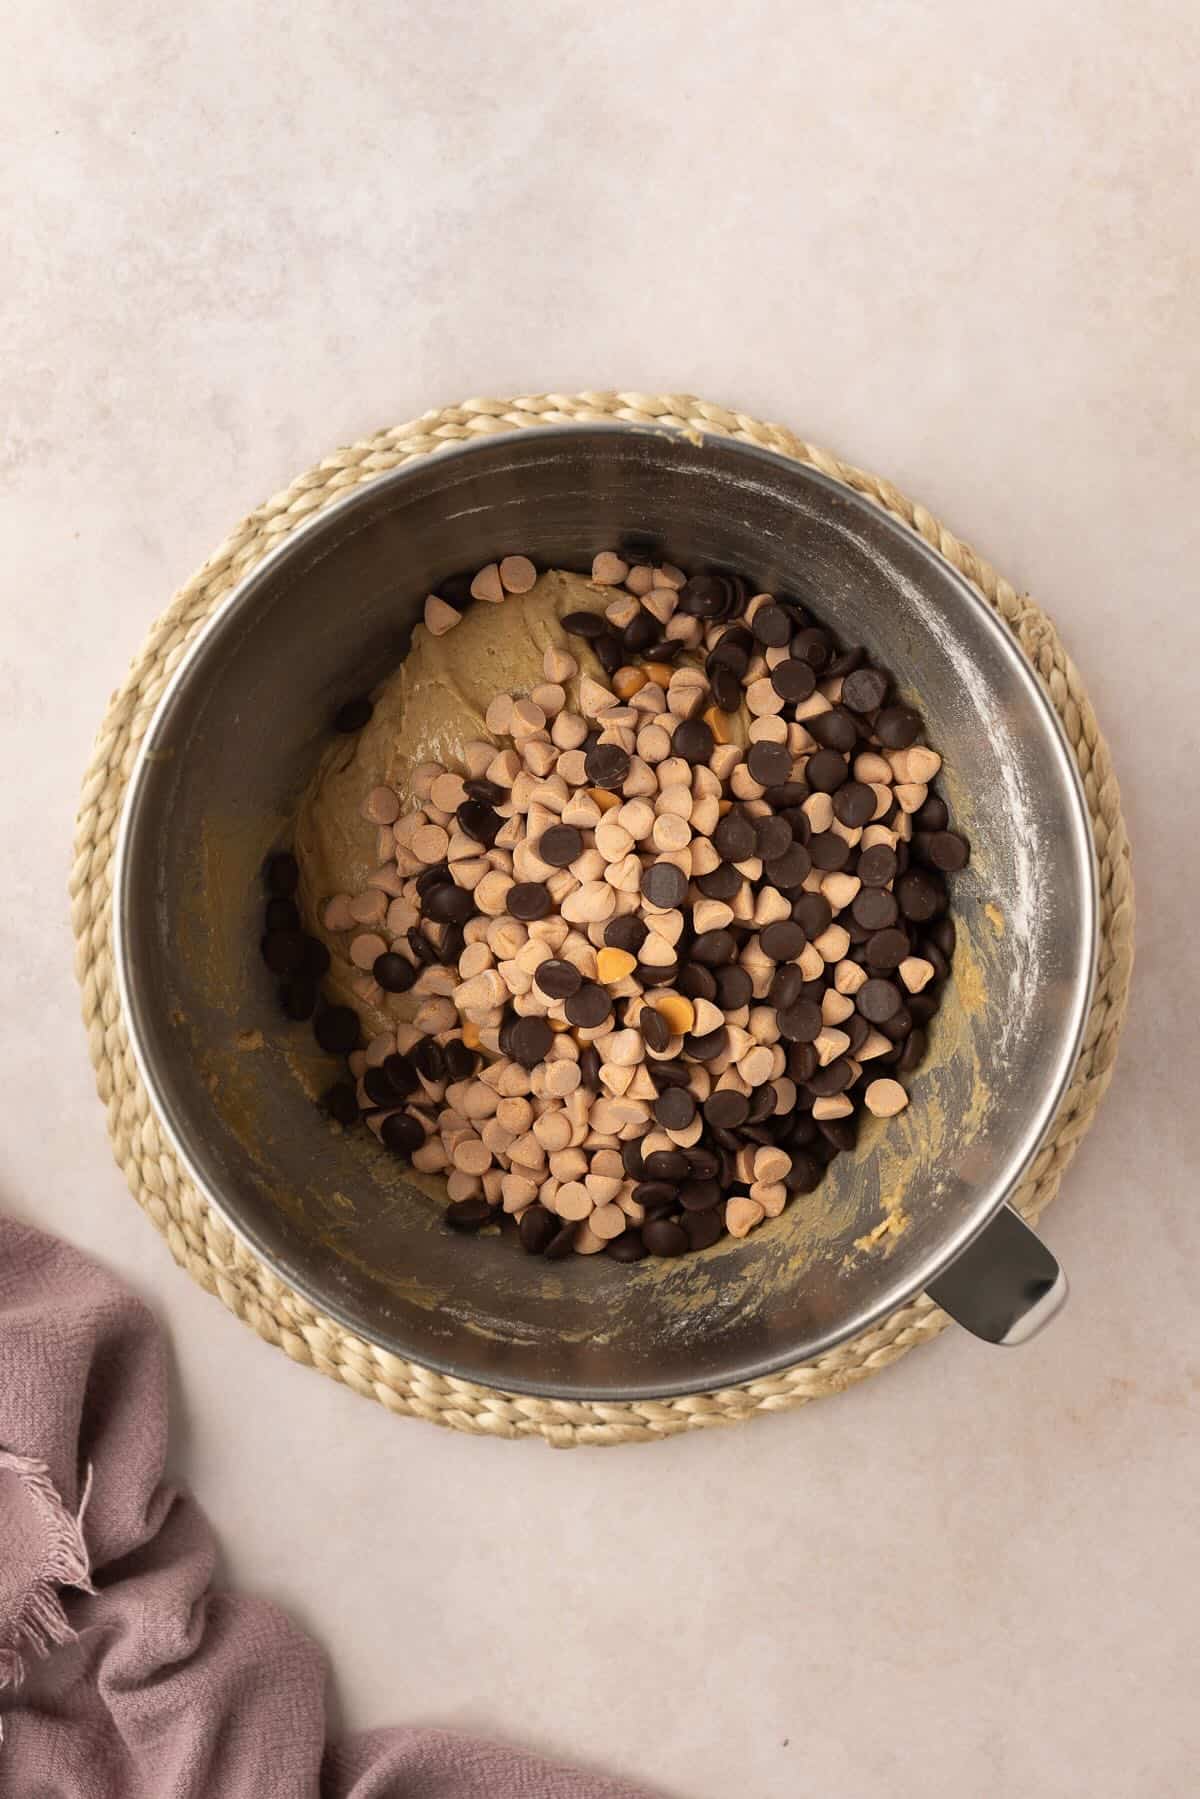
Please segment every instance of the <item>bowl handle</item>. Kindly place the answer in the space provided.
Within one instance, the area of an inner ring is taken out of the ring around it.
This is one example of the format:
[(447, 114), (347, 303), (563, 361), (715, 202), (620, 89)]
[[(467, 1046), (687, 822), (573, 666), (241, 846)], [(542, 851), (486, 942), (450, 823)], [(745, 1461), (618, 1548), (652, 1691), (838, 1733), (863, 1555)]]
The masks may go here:
[(960, 1255), (927, 1288), (928, 1295), (960, 1325), (987, 1342), (1008, 1346), (1024, 1343), (1035, 1334), (1060, 1310), (1068, 1294), (1067, 1278), (1052, 1254), (1030, 1227), (1006, 1204)]

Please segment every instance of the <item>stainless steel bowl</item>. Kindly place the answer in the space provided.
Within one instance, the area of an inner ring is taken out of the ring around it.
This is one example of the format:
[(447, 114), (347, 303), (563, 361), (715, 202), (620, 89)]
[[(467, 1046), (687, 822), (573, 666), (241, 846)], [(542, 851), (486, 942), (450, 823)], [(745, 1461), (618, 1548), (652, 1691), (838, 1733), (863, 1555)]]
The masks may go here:
[[(325, 1312), (386, 1349), (461, 1377), (532, 1393), (600, 1398), (664, 1396), (745, 1380), (818, 1355), (925, 1289), (997, 1341), (1026, 1335), (1063, 1291), (1055, 1263), (1005, 1206), (1068, 1085), (1086, 1017), (1097, 936), (1091, 829), (1074, 764), (1051, 707), (1007, 631), (947, 564), (883, 512), (817, 473), (740, 444), (607, 424), (490, 438), (392, 472), (302, 525), (234, 590), (185, 656), (151, 723), (128, 790), (118, 855), (115, 912), (118, 971), (135, 1053), (153, 1101), (197, 1187), (274, 1271)], [(920, 706), (946, 759), (945, 791), (974, 848), (970, 868), (953, 883), (959, 938), (954, 977), (903, 1117), (864, 1129), (857, 1153), (837, 1158), (824, 1185), (747, 1239), (676, 1261), (621, 1267), (600, 1256), (551, 1265), (524, 1256), (509, 1238), (460, 1240), (367, 1135), (335, 1136), (309, 1098), (331, 1072), (305, 1027), (283, 1023), (257, 952), (260, 865), (267, 849), (288, 841), (288, 820), (338, 702), (380, 680), (402, 655), (425, 594), (450, 572), (520, 549), (543, 563), (587, 567), (593, 551), (634, 535), (680, 565), (737, 567), (763, 588), (804, 596), (846, 641), (865, 643)]]

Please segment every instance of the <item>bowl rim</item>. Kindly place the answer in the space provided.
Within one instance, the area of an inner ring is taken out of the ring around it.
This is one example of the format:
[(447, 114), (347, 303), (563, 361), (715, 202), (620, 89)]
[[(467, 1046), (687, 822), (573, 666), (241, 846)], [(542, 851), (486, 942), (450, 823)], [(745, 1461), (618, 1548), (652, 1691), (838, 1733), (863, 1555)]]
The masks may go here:
[[(1083, 780), (1061, 719), (1030, 661), (999, 614), (964, 575), (902, 519), (827, 472), (776, 450), (720, 434), (703, 433), (697, 448), (716, 446), (763, 465), (783, 465), (897, 535), (923, 561), (958, 588), (1041, 713), (1072, 797), (1072, 839), (1084, 877), (1078, 912), (1080, 952), (1053, 1077), (1030, 1112), (991, 1206), (980, 1216), (967, 1218), (904, 1278), (848, 1321), (831, 1325), (799, 1360), (786, 1349), (764, 1355), (730, 1376), (729, 1385), (738, 1387), (817, 1360), (913, 1302), (983, 1232), (1022, 1182), (1050, 1128), (1077, 1066), (1096, 987), (1100, 934), (1097, 850)], [(196, 630), (153, 708), (124, 788), (113, 856), (111, 944), (116, 984), (130, 1048), (157, 1121), (188, 1180), (240, 1243), (279, 1280), (344, 1330), (413, 1365), (487, 1388), (474, 1371), (452, 1355), (416, 1354), (397, 1339), (378, 1332), (273, 1252), (254, 1228), (236, 1217), (188, 1147), (182, 1108), (174, 1105), (168, 1084), (159, 1076), (139, 1028), (140, 1009), (131, 980), (132, 952), (128, 893), (130, 845), (157, 743), (204, 646), (304, 544), (426, 470), (432, 457), (422, 455), (359, 484), (302, 519), (231, 586)], [(552, 453), (556, 443), (602, 435), (633, 435), (677, 442), (682, 433), (665, 425), (598, 419), (554, 426), (553, 431), (499, 431), (434, 451), (436, 461), (457, 461), (506, 443)], [(614, 1401), (664, 1400), (722, 1388), (687, 1377), (564, 1390), (514, 1373), (504, 1391), (547, 1399)]]

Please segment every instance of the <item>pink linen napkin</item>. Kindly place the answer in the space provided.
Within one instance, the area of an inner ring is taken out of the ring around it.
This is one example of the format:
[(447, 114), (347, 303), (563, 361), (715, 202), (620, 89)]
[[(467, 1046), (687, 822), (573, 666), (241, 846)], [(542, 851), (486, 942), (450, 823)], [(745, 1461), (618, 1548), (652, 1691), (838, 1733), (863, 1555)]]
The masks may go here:
[(448, 1732), (397, 1727), (326, 1745), (323, 1659), (316, 1648), (274, 1604), (210, 1589), (215, 1545), (205, 1516), (190, 1496), (162, 1483), (167, 1425), (166, 1356), (160, 1333), (147, 1310), (96, 1264), (63, 1243), (0, 1216), (0, 1791), (4, 1799), (640, 1799), (632, 1787)]

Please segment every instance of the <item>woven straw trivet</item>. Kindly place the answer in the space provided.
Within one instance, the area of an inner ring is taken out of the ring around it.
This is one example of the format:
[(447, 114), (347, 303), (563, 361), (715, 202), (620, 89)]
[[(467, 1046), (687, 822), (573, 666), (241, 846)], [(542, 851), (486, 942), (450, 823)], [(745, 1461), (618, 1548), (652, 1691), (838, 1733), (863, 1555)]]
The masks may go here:
[(1064, 725), (1083, 778), (1098, 853), (1101, 931), (1099, 975), (1080, 1062), (1050, 1133), (1013, 1202), (1032, 1221), (1051, 1200), (1110, 1080), (1128, 996), (1133, 950), (1133, 894), (1127, 835), (1109, 755), (1082, 683), (1048, 618), (927, 512), (889, 484), (803, 442), (787, 430), (687, 396), (587, 393), (473, 401), (429, 413), (335, 453), (249, 516), (181, 591), (153, 627), (107, 712), (83, 789), (70, 887), (84, 1018), (113, 1150), (134, 1194), (189, 1274), (267, 1341), (394, 1411), (479, 1435), (542, 1438), (556, 1446), (642, 1442), (801, 1405), (844, 1389), (887, 1366), (947, 1326), (947, 1316), (923, 1295), (862, 1335), (809, 1363), (744, 1385), (658, 1402), (598, 1403), (533, 1399), (453, 1379), (385, 1353), (326, 1318), (274, 1277), (208, 1208), (182, 1171), (137, 1073), (120, 1007), (110, 947), (112, 860), (125, 785), (154, 707), (195, 633), (236, 582), (304, 518), (385, 471), (485, 434), (614, 419), (739, 439), (813, 467), (869, 497), (935, 547), (997, 609), (1037, 671)]

